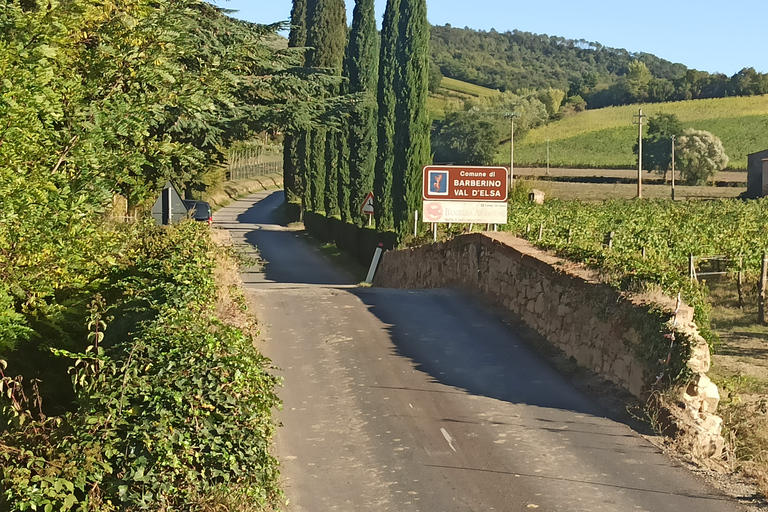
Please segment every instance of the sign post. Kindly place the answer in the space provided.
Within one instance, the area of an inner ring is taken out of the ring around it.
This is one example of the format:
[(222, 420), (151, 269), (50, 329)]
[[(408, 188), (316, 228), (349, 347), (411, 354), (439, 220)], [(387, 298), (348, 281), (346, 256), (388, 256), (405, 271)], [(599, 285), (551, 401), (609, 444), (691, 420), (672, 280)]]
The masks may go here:
[(507, 224), (508, 175), (505, 167), (455, 166), (435, 166), (423, 167), (423, 221), (433, 223)]

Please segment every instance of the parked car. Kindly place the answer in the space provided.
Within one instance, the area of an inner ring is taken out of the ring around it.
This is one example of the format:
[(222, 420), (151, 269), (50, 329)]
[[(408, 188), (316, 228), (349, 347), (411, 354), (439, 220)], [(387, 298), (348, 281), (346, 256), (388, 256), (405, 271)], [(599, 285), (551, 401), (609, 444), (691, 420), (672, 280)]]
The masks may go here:
[(207, 222), (209, 226), (212, 225), (212, 211), (210, 205), (206, 201), (190, 200), (182, 200), (187, 209), (189, 216), (194, 220), (202, 222)]

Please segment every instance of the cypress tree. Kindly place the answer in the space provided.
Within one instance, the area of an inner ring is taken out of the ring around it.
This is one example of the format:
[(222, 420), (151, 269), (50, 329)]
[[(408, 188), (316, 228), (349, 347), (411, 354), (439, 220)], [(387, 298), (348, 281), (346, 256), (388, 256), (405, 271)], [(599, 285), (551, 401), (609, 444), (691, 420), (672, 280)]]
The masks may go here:
[(422, 167), (431, 162), (430, 137), (430, 120), (427, 107), (429, 72), (429, 46), (430, 28), (427, 18), (426, 0), (401, 0), (397, 57), (401, 71), (396, 88), (397, 102), (395, 112), (395, 126), (394, 147), (396, 147), (393, 170), (393, 182), (397, 187), (396, 194), (393, 186), (393, 206), (395, 229), (402, 235), (409, 231), (413, 218), (413, 212), (420, 208), (421, 203)]
[(360, 213), (360, 206), (368, 193), (373, 191), (374, 171), (376, 163), (377, 114), (376, 89), (378, 80), (379, 44), (373, 0), (357, 0), (353, 14), (353, 19), (344, 67), (344, 73), (348, 80), (348, 93), (367, 93), (365, 98), (357, 110), (353, 112), (346, 127), (341, 146), (343, 162), (339, 167), (339, 181), (341, 214), (344, 221), (364, 225), (367, 215)]
[(377, 128), (377, 140), (378, 144), (374, 180), (375, 213), (376, 225), (379, 231), (394, 229), (393, 198), (393, 184), (395, 113), (397, 100), (395, 93), (399, 68), (396, 51), (398, 42), (399, 30), (400, 8), (401, 0), (388, 0), (384, 15), (381, 33), (381, 42), (377, 93), (378, 105)]
[[(308, 51), (307, 59), (309, 66), (316, 68), (323, 68), (336, 75), (341, 75), (343, 58), (346, 42), (346, 10), (343, 0), (310, 0), (307, 11), (308, 15), (307, 45), (312, 48)], [(337, 200), (338, 194), (336, 181), (333, 175), (328, 179), (328, 167), (335, 161), (336, 143), (334, 135), (325, 128), (312, 129), (310, 148), (312, 156), (310, 162), (311, 168), (309, 174), (313, 183), (310, 202), (314, 211), (325, 210), (328, 216), (338, 212)], [(338, 87), (328, 91), (330, 95), (339, 95)], [(335, 168), (331, 167), (331, 175)], [(330, 188), (327, 194), (326, 187)]]
[(307, 193), (308, 201), (307, 208), (312, 211), (317, 213), (324, 212), (325, 208), (325, 141), (327, 130), (326, 128), (316, 128), (311, 131), (309, 139), (307, 159), (308, 164), (307, 177)]
[[(296, 202), (303, 201), (304, 197), (305, 179), (304, 172), (306, 165), (304, 158), (306, 151), (306, 132), (289, 132), (284, 135), (283, 167), (284, 183), (284, 188), (287, 202)], [(294, 0), (291, 13), (291, 27), (288, 46), (298, 48), (306, 46), (307, 30), (307, 0)]]

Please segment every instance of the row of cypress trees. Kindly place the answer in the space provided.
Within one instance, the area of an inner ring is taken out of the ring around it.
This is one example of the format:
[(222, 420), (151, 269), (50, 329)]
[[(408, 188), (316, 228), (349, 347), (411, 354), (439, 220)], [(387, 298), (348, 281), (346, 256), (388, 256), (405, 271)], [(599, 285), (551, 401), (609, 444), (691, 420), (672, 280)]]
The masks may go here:
[(284, 159), (286, 201), (301, 204), (303, 210), (341, 218), (344, 222), (363, 225), (367, 217), (359, 211), (367, 193), (374, 192), (376, 226), (379, 231), (394, 230), (401, 234), (407, 233), (419, 204), (421, 185), (421, 167), (431, 161), (429, 138), (430, 119), (427, 111), (429, 30), (425, 0), (388, 0), (380, 38), (376, 28), (373, 0), (356, 0), (351, 29), (347, 30), (344, 0), (293, 0), (289, 46), (306, 47), (305, 68), (323, 69), (330, 74), (342, 74), (344, 78), (340, 86), (328, 87), (327, 95), (350, 95), (355, 104), (348, 115), (337, 123), (286, 133)]

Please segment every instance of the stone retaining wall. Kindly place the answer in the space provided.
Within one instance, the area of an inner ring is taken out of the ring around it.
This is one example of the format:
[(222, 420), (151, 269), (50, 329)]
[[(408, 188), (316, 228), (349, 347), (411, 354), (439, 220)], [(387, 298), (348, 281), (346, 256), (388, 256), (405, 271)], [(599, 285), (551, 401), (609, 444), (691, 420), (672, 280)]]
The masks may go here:
[[(477, 291), (517, 316), (582, 366), (602, 375), (640, 397), (646, 397), (657, 377), (641, 355), (650, 342), (648, 336), (663, 337), (663, 331), (671, 332), (676, 306), (675, 301), (662, 295), (649, 296), (624, 294), (601, 282), (596, 273), (537, 249), (526, 241), (504, 233), (465, 234), (450, 241), (397, 251), (387, 251), (383, 256), (374, 281), (375, 286), (405, 288), (460, 287)], [(719, 456), (722, 450), (721, 421), (714, 413), (719, 399), (716, 388), (705, 376), (710, 364), (709, 348), (696, 329), (692, 308), (682, 304), (677, 312), (675, 329), (679, 337), (687, 339), (692, 351), (685, 351), (686, 361), (672, 361), (671, 367), (687, 364), (696, 377), (683, 396), (686, 405), (684, 413), (697, 440), (693, 450), (704, 456)], [(682, 357), (677, 349), (672, 357)]]

